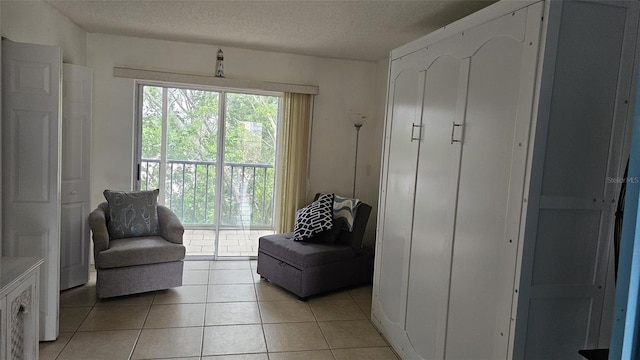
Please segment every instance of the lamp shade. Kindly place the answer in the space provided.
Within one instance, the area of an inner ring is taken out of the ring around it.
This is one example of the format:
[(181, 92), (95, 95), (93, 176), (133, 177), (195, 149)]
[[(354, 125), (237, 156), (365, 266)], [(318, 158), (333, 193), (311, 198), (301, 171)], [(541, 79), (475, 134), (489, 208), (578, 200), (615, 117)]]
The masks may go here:
[(351, 114), (350, 117), (350, 121), (351, 121), (353, 125), (357, 125), (361, 126), (366, 122), (367, 118), (367, 116), (363, 114)]

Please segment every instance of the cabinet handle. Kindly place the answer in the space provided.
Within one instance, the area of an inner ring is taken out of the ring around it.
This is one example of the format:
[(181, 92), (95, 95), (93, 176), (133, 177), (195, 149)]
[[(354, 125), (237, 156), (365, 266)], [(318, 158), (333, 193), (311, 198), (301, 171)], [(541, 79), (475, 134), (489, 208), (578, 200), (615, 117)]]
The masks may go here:
[[(411, 142), (413, 142), (415, 140), (419, 141), (420, 139), (420, 137), (414, 137), (414, 129), (416, 128), (420, 129), (421, 127), (421, 125), (419, 124), (412, 123), (411, 134)], [(420, 131), (419, 134), (420, 136)]]
[(454, 120), (452, 123), (451, 141), (451, 145), (452, 144), (455, 142), (461, 142), (461, 140), (454, 139), (455, 129), (457, 127), (459, 127), (463, 125), (461, 124), (456, 124)]

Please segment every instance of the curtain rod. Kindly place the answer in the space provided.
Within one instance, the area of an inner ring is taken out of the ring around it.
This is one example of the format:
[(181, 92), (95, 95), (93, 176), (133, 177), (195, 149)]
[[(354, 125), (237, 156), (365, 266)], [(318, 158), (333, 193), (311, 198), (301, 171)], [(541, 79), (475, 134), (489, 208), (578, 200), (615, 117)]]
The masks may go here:
[(190, 84), (214, 86), (247, 89), (295, 93), (317, 95), (320, 87), (311, 85), (301, 85), (280, 83), (238, 79), (217, 77), (206, 75), (189, 74), (150, 70), (122, 67), (114, 67), (113, 72), (114, 77), (135, 79), (142, 80), (148, 80)]

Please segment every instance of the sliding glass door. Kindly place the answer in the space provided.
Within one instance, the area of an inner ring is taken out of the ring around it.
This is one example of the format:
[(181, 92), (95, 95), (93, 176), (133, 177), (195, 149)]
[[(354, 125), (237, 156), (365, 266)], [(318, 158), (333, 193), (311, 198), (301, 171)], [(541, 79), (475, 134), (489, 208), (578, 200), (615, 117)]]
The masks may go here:
[(185, 225), (185, 242), (188, 256), (257, 256), (257, 237), (273, 232), (274, 187), (277, 126), (279, 113), (280, 95), (274, 94), (233, 92), (216, 89), (197, 89), (159, 84), (139, 84), (138, 95), (138, 189), (160, 189), (159, 203), (171, 208)]

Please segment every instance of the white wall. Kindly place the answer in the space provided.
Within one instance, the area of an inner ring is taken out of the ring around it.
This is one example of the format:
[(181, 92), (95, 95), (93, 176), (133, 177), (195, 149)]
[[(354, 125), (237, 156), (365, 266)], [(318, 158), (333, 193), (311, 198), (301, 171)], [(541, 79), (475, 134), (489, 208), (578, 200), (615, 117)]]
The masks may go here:
[(61, 47), (63, 51), (63, 62), (86, 66), (86, 47), (87, 33), (64, 16), (47, 4), (40, 1), (12, 1), (2, 0), (0, 2), (2, 21), (1, 34), (12, 41), (47, 45), (56, 45)]
[(367, 135), (368, 149), (372, 153), (368, 154), (370, 161), (361, 172), (364, 172), (366, 177), (366, 184), (361, 185), (359, 180), (358, 186), (362, 186), (366, 187), (367, 197), (371, 199), (370, 203), (373, 207), (369, 223), (368, 223), (365, 243), (374, 248), (374, 243), (377, 220), (378, 206), (379, 184), (382, 164), (384, 127), (386, 105), (387, 85), (389, 63), (389, 59), (385, 58), (376, 63), (376, 80), (374, 97), (375, 105), (375, 109), (374, 116), (363, 126), (362, 135)]
[[(366, 114), (368, 119), (360, 134), (357, 197), (375, 206), (377, 202), (381, 147), (381, 132), (383, 117), (380, 101), (380, 83), (384, 92), (386, 85), (386, 68), (381, 79), (376, 62), (351, 61), (224, 47), (225, 56), (225, 75), (229, 78), (247, 79), (319, 86), (319, 95), (315, 96), (310, 165), (309, 200), (317, 192), (332, 192), (350, 196), (352, 191), (355, 142), (355, 130), (349, 118), (350, 113)], [(114, 66), (125, 66), (167, 71), (206, 74), (213, 74), (217, 46), (155, 40), (100, 34), (89, 34), (87, 44), (87, 63), (94, 71), (94, 104), (92, 150), (92, 207), (103, 201), (102, 190), (107, 189), (130, 189), (132, 181), (134, 134), (134, 80), (112, 77)], [(375, 229), (375, 216), (371, 217), (370, 226)], [(371, 231), (369, 241), (373, 240)]]
[[(192, 73), (213, 73), (217, 46), (204, 45), (87, 33), (47, 4), (40, 1), (11, 1), (1, 0), (1, 35), (14, 41), (61, 46), (65, 62), (92, 67), (94, 71), (94, 108), (92, 150), (92, 207), (104, 199), (101, 193), (105, 188), (120, 189), (131, 189), (134, 131), (134, 84), (132, 80), (112, 78), (113, 65)], [(367, 234), (367, 242), (373, 242), (379, 181), (387, 65), (386, 60), (379, 63), (322, 58), (225, 47), (225, 73), (227, 77), (320, 86), (320, 94), (315, 97), (309, 176), (309, 200), (317, 192), (332, 192), (349, 196), (352, 191), (356, 133), (349, 116), (354, 113), (366, 114), (368, 118), (360, 133), (357, 196), (374, 207)]]

